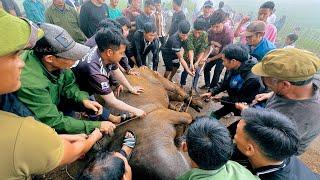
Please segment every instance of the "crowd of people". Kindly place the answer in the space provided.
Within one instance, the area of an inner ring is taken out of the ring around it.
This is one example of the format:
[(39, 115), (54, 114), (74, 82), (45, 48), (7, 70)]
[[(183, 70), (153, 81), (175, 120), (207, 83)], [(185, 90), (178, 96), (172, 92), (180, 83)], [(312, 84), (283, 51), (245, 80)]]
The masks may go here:
[[(257, 11), (257, 20), (246, 16), (235, 26), (223, 8), (224, 2), (219, 2), (219, 8), (215, 9), (212, 1), (208, 0), (204, 3), (201, 15), (192, 22), (188, 21), (182, 9), (183, 0), (172, 0), (173, 14), (170, 29), (166, 32), (166, 21), (160, 0), (144, 0), (141, 10), (141, 0), (129, 0), (127, 8), (120, 10), (118, 6), (118, 0), (113, 0), (107, 5), (105, 0), (88, 0), (81, 4), (75, 0), (53, 0), (51, 6), (46, 9), (40, 0), (24, 0), (24, 16), (14, 0), (0, 0), (0, 70), (1, 76), (0, 97), (0, 124), (4, 131), (0, 138), (0, 165), (0, 179), (27, 179), (32, 175), (46, 173), (59, 166), (71, 163), (84, 156), (104, 134), (112, 135), (116, 125), (132, 118), (146, 116), (146, 112), (116, 98), (124, 88), (136, 96), (145, 91), (142, 87), (134, 86), (127, 80), (125, 74), (139, 76), (133, 67), (151, 68), (159, 75), (159, 64), (162, 60), (165, 67), (164, 77), (172, 82), (182, 64), (183, 69), (180, 80), (180, 87), (186, 89), (187, 84), (191, 84), (191, 93), (196, 93), (207, 102), (213, 100), (220, 102), (223, 106), (206, 117), (198, 117), (188, 128), (180, 145), (180, 150), (188, 153), (191, 159), (191, 170), (177, 178), (182, 180), (193, 179), (235, 179), (295, 180), (302, 179), (315, 180), (320, 178), (302, 163), (296, 156), (303, 154), (312, 141), (320, 134), (320, 105), (319, 84), (320, 58), (308, 51), (294, 48), (299, 36), (294, 33), (287, 35), (284, 48), (276, 48), (277, 30), (275, 24), (275, 4), (271, 1), (264, 2)], [(112, 166), (93, 168), (83, 172), (79, 179), (132, 179), (132, 172), (128, 160), (136, 143), (134, 131), (127, 131), (120, 152), (104, 152), (97, 155), (106, 157)], [(219, 119), (231, 113), (242, 118), (227, 127), (220, 123)], [(203, 74), (205, 84), (199, 87), (199, 78)], [(120, 115), (111, 114), (111, 108), (121, 111)], [(101, 99), (105, 106), (97, 102), (97, 98)], [(188, 83), (188, 75), (192, 77), (192, 82)], [(199, 95), (199, 89), (207, 91)], [(225, 96), (217, 96), (226, 91)], [(221, 80), (223, 69), (226, 69)]]

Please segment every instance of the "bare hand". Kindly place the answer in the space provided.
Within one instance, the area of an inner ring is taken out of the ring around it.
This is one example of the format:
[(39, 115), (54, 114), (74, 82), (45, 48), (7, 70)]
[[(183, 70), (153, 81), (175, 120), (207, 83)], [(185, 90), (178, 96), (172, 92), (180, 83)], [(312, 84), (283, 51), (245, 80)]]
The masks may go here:
[(264, 93), (256, 95), (254, 100), (253, 103), (261, 102), (262, 101), (267, 100), (272, 97), (272, 96), (274, 92), (273, 91), (269, 93)]
[(132, 87), (132, 89), (130, 91), (130, 93), (137, 95), (139, 95), (139, 94), (144, 92), (144, 89), (142, 87), (138, 86), (136, 86)]
[(90, 134), (88, 138), (93, 138), (94, 141), (97, 141), (102, 138), (102, 134), (100, 130), (98, 128), (94, 128), (96, 129)]
[(146, 116), (146, 112), (140, 109), (138, 109), (134, 112), (132, 112), (135, 116), (139, 117), (143, 117)]
[(109, 135), (113, 133), (113, 132), (116, 127), (112, 122), (108, 121), (102, 121), (100, 127), (100, 131), (106, 134), (110, 134)]
[(236, 110), (237, 109), (241, 111), (247, 108), (249, 108), (249, 105), (246, 103), (235, 103)]
[(119, 97), (120, 94), (123, 90), (123, 85), (119, 85), (115, 90), (115, 96)]
[(86, 99), (87, 100), (83, 100), (82, 102), (85, 108), (90, 109), (94, 111), (96, 115), (101, 115), (103, 111), (103, 109), (102, 105), (101, 105), (97, 102)]
[(76, 141), (84, 141), (86, 140), (88, 136), (85, 134), (73, 134), (75, 135), (67, 134), (63, 134), (59, 135), (60, 137), (72, 143)]
[(189, 69), (186, 69), (187, 72), (190, 76), (194, 77), (195, 75), (195, 73), (188, 68)]
[(250, 19), (250, 17), (248, 16), (244, 16), (241, 21), (240, 24), (243, 25), (249, 21)]
[(139, 72), (135, 71), (134, 72), (131, 68), (127, 73), (128, 75), (132, 75), (139, 76), (141, 74)]
[(210, 92), (202, 94), (199, 96), (202, 98), (210, 98), (212, 95), (212, 93)]

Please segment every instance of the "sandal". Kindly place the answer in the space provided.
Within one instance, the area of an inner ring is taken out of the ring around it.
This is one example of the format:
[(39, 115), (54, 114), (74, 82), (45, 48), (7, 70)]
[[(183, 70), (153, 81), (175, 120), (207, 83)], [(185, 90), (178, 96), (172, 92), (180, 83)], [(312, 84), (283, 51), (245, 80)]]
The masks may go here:
[[(135, 134), (131, 131), (127, 131), (125, 136), (123, 141), (123, 145), (128, 147), (132, 149), (133, 150), (136, 145), (136, 138)], [(120, 155), (121, 154), (127, 158), (128, 161), (131, 157), (132, 153), (132, 150), (130, 154), (127, 154), (122, 148), (120, 151)], [(132, 136), (132, 137), (127, 135), (127, 132), (129, 132)]]
[(131, 113), (124, 113), (120, 115), (121, 119), (121, 123), (125, 121), (129, 120), (135, 117), (136, 116)]

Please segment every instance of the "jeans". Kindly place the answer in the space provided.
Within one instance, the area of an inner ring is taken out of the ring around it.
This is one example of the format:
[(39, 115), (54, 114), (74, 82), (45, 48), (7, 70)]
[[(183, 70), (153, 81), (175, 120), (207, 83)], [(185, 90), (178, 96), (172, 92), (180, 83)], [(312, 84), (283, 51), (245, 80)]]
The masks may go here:
[[(220, 76), (222, 71), (224, 67), (222, 63), (222, 59), (216, 59), (218, 60), (208, 62), (205, 66), (204, 68), (204, 72), (205, 86), (208, 87), (212, 88), (216, 86), (219, 81)], [(214, 73), (214, 74), (212, 78), (211, 83), (210, 82), (211, 73), (210, 73), (213, 66), (215, 66)]]
[[(192, 88), (196, 90), (200, 75), (200, 68), (196, 68), (195, 75), (192, 82)], [(180, 85), (184, 86), (182, 85), (186, 85), (186, 81), (188, 76), (188, 73), (184, 70), (181, 75), (180, 84)]]

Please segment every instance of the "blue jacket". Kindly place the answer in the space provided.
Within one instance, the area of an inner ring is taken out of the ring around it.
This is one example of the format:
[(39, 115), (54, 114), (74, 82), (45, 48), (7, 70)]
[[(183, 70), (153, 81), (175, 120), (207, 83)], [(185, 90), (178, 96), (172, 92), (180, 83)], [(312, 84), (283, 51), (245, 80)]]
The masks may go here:
[(256, 47), (249, 46), (250, 51), (250, 55), (254, 57), (260, 62), (265, 55), (266, 54), (271, 51), (271, 50), (276, 49), (275, 45), (271, 42), (265, 38), (263, 38), (258, 44)]

